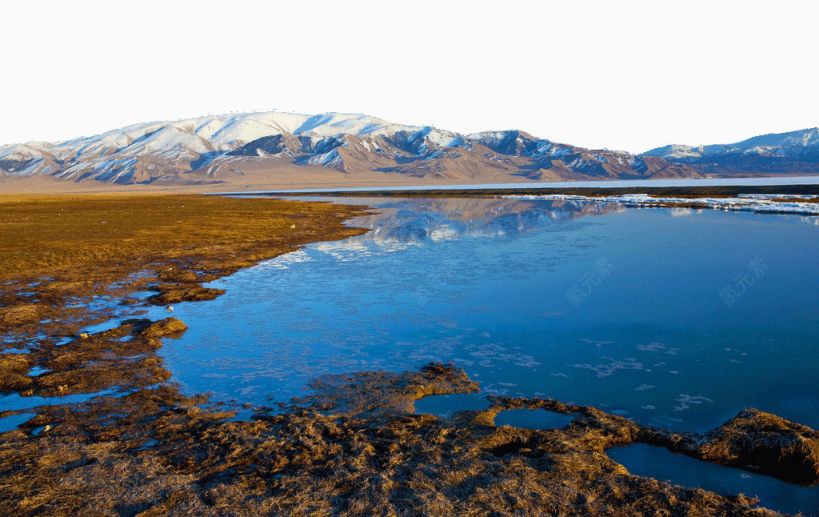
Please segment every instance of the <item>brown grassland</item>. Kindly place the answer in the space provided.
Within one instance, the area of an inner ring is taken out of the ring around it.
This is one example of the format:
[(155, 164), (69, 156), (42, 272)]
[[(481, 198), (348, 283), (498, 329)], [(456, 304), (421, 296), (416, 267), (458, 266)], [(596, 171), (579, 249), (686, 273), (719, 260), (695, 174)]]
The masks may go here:
[[(201, 284), (313, 241), (345, 238), (365, 231), (342, 224), (362, 209), (321, 203), (183, 195), (94, 196), (0, 197), (0, 395), (52, 397), (47, 404), (21, 410), (0, 409), (0, 418), (33, 412), (19, 427), (0, 434), (0, 515), (682, 515), (777, 515), (741, 495), (728, 497), (633, 475), (606, 455), (607, 448), (638, 442), (656, 445), (703, 460), (741, 467), (803, 485), (819, 484), (819, 435), (812, 429), (751, 409), (709, 433), (677, 433), (648, 427), (589, 407), (568, 405), (554, 400), (491, 398), (489, 410), (459, 412), (449, 419), (414, 412), (414, 401), (429, 395), (479, 391), (479, 386), (454, 365), (430, 364), (414, 372), (363, 372), (317, 379), (309, 396), (274, 408), (255, 408), (250, 420), (233, 421), (234, 408), (210, 403), (205, 396), (182, 394), (157, 353), (163, 342), (186, 331), (185, 323), (173, 317), (155, 321), (140, 317), (141, 306), (211, 299), (222, 293)], [(496, 413), (510, 407), (570, 414), (573, 421), (563, 429), (532, 430), (494, 425)], [(85, 334), (81, 326), (112, 317), (125, 318), (113, 329)], [(93, 309), (94, 296), (107, 297), (117, 309)], [(76, 404), (62, 403), (62, 397), (74, 394), (98, 395)], [(134, 297), (135, 290), (157, 293), (146, 300)]]
[(308, 242), (343, 238), (362, 233), (362, 229), (341, 226), (343, 221), (362, 210), (323, 203), (300, 203), (268, 199), (248, 199), (193, 195), (98, 195), (0, 196), (0, 285), (0, 331), (29, 331), (34, 327), (42, 330), (42, 320), (58, 321), (64, 332), (72, 332), (95, 315), (68, 305), (69, 300), (98, 295), (123, 295), (150, 284), (157, 291), (159, 304), (214, 297), (219, 294), (198, 285), (272, 257), (291, 251)]

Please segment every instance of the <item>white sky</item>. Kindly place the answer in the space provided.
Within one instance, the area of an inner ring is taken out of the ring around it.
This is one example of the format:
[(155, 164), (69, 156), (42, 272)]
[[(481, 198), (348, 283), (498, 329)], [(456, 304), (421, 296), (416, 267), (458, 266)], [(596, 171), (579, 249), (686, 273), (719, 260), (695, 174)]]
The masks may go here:
[(819, 2), (805, 1), (610, 1), (370, 1), (157, 1), (117, 2), (4, 0), (0, 6), (0, 143), (72, 138), (143, 121), (172, 119), (227, 112), (277, 109), (305, 113), (333, 111), (364, 113), (403, 123), (432, 125), (461, 132), (517, 128), (545, 138), (581, 146), (641, 151), (669, 143), (725, 143), (764, 133), (819, 126), (819, 67), (817, 63)]

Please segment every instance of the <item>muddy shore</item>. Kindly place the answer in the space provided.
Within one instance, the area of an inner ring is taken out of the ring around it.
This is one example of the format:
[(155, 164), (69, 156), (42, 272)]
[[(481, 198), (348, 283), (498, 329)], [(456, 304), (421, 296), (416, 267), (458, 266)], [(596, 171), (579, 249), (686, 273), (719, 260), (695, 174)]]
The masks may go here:
[[(750, 409), (708, 434), (678, 433), (646, 427), (590, 407), (568, 405), (554, 400), (491, 398), (489, 410), (457, 413), (449, 419), (414, 412), (414, 401), (430, 395), (479, 391), (480, 387), (455, 365), (430, 364), (413, 372), (371, 372), (325, 377), (315, 382), (310, 396), (276, 407), (254, 408), (250, 420), (234, 421), (235, 408), (211, 404), (205, 396), (186, 396), (175, 386), (157, 353), (163, 342), (186, 331), (185, 323), (171, 316), (155, 322), (141, 317), (144, 306), (212, 299), (222, 293), (201, 284), (314, 241), (346, 238), (365, 231), (342, 224), (362, 209), (331, 204), (193, 196), (78, 196), (61, 198), (0, 197), (0, 389), (4, 395), (50, 397), (48, 405), (13, 411), (0, 407), (0, 419), (27, 414), (20, 427), (0, 434), (0, 515), (332, 515), (523, 515), (777, 515), (744, 496), (728, 497), (633, 475), (606, 455), (606, 449), (638, 442), (656, 445), (702, 460), (744, 468), (802, 485), (819, 484), (819, 436), (814, 430)], [(565, 429), (533, 430), (494, 425), (498, 412), (514, 408), (556, 412), (574, 417)], [(123, 322), (112, 329), (85, 334), (80, 329), (115, 316)], [(74, 404), (60, 403), (68, 395), (88, 395), (88, 400)], [(115, 310), (97, 301), (117, 302)]]

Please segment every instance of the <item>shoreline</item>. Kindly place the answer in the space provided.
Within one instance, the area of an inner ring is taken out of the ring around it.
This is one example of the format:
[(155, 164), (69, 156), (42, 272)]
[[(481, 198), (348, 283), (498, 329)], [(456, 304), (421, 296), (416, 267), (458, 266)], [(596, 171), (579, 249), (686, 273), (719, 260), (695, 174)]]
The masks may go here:
[(369, 171), (350, 174), (319, 167), (303, 169), (297, 166), (243, 170), (241, 174), (212, 180), (123, 184), (109, 183), (95, 180), (75, 181), (47, 177), (0, 177), (0, 190), (8, 194), (31, 195), (112, 194), (210, 194), (214, 195), (275, 193), (280, 194), (356, 193), (393, 192), (406, 192), (467, 191), (496, 190), (507, 191), (514, 190), (533, 191), (576, 189), (606, 190), (623, 189), (715, 188), (744, 186), (749, 188), (806, 185), (819, 186), (819, 175), (811, 173), (767, 176), (754, 175), (714, 177), (690, 179), (681, 178), (675, 179), (580, 179), (547, 181), (531, 180), (516, 183), (491, 175), (481, 180), (449, 178), (427, 179), (397, 174), (393, 175)]
[(790, 195), (819, 195), (819, 185), (811, 184), (795, 184), (797, 185), (719, 186), (701, 186), (681, 187), (653, 186), (596, 188), (592, 187), (556, 187), (529, 188), (523, 187), (497, 188), (491, 187), (468, 189), (409, 189), (345, 190), (229, 192), (209, 195), (221, 195), (287, 197), (307, 196), (316, 197), (465, 197), (473, 196), (478, 197), (514, 195), (569, 195), (595, 197), (638, 194), (647, 194), (655, 196), (682, 197), (731, 197), (741, 194), (771, 195), (775, 194)]
[[(182, 199), (159, 197), (162, 206), (203, 198), (218, 204), (212, 216), (250, 224), (241, 206), (262, 205), (294, 208), (276, 229), (288, 238), (270, 243), (261, 256), (257, 247), (234, 246), (196, 253), (167, 239), (182, 230), (175, 227), (163, 236), (165, 263), (150, 255), (129, 263), (116, 250), (105, 259), (119, 263), (89, 279), (85, 269), (61, 279), (51, 257), (32, 253), (23, 260), (56, 279), (31, 285), (34, 276), (19, 275), (15, 285), (2, 278), (4, 290), (35, 291), (3, 309), (3, 330), (14, 334), (1, 343), (3, 391), (47, 397), (104, 393), (79, 404), (56, 404), (34, 408), (37, 414), (0, 437), (0, 512), (10, 513), (157, 515), (170, 513), (217, 514), (227, 512), (345, 514), (400, 513), (410, 508), (439, 516), (459, 512), (576, 513), (606, 515), (613, 511), (641, 514), (658, 511), (716, 513), (731, 515), (777, 515), (753, 507), (753, 500), (744, 496), (728, 497), (635, 476), (606, 456), (606, 448), (631, 443), (651, 443), (716, 463), (746, 465), (782, 477), (793, 473), (781, 463), (754, 460), (754, 449), (778, 442), (779, 456), (804, 465), (796, 482), (817, 483), (819, 469), (800, 453), (819, 450), (815, 431), (766, 414), (751, 413), (707, 435), (654, 430), (600, 410), (548, 400), (494, 398), (488, 411), (457, 413), (449, 420), (415, 412), (413, 402), (425, 396), (479, 391), (479, 386), (454, 365), (429, 365), (414, 372), (362, 372), (325, 378), (311, 386), (315, 394), (280, 408), (256, 408), (250, 420), (231, 420), (236, 414), (202, 396), (185, 396), (172, 380), (156, 352), (166, 340), (185, 332), (185, 323), (171, 316), (154, 322), (135, 315), (112, 329), (84, 334), (75, 323), (82, 311), (46, 312), (32, 307), (46, 298), (51, 304), (101, 293), (137, 307), (146, 300), (128, 299), (137, 288), (156, 292), (146, 302), (158, 305), (210, 299), (221, 294), (200, 284), (254, 264), (270, 253), (291, 251), (309, 242), (349, 237), (366, 231), (344, 225), (349, 218), (366, 212), (360, 207), (263, 199), (250, 200), (193, 196)], [(541, 431), (495, 426), (494, 415), (512, 407), (572, 414), (575, 420), (567, 428)], [(750, 436), (744, 455), (731, 459), (718, 453)], [(99, 266), (99, 259), (68, 247), (61, 256)], [(154, 272), (107, 290), (129, 269)], [(52, 220), (55, 204), (36, 207), (44, 222)], [(0, 412), (0, 418), (33, 412), (31, 408)], [(21, 225), (35, 217), (20, 204)], [(156, 242), (136, 230), (131, 238), (145, 238), (146, 250)], [(144, 229), (161, 234), (160, 230), (147, 221)], [(113, 202), (108, 211), (120, 212), (123, 206)], [(82, 229), (84, 243), (96, 236)], [(89, 214), (79, 211), (77, 220), (89, 221)], [(106, 231), (118, 223), (107, 216)], [(27, 353), (8, 353), (25, 346)], [(83, 197), (83, 210), (93, 209)]]
[[(225, 292), (202, 285), (316, 241), (343, 239), (369, 231), (344, 224), (352, 217), (368, 213), (365, 207), (268, 200), (243, 200), (197, 196), (0, 196), (4, 224), (0, 225), (0, 357), (0, 393), (20, 395), (22, 402), (30, 397), (91, 396), (99, 391), (139, 389), (169, 380), (170, 375), (156, 354), (162, 336), (186, 329), (183, 322), (172, 318), (158, 328), (159, 322), (143, 318), (149, 307), (165, 306), (169, 317), (175, 302), (212, 300)], [(124, 321), (115, 339), (83, 329), (106, 325), (114, 319)]]

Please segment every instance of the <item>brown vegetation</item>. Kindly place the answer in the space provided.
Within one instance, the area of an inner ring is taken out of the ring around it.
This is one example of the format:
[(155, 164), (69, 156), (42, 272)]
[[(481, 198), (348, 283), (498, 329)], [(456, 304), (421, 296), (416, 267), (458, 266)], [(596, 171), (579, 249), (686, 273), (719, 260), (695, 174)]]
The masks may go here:
[[(0, 418), (21, 413), (36, 413), (28, 421), (0, 436), (0, 515), (393, 515), (402, 514), (455, 515), (776, 515), (743, 496), (728, 497), (632, 475), (606, 455), (606, 448), (642, 441), (706, 460), (749, 468), (803, 484), (816, 484), (816, 438), (815, 431), (761, 412), (747, 412), (707, 435), (681, 434), (646, 427), (596, 409), (546, 400), (492, 398), (488, 411), (458, 413), (450, 419), (414, 413), (414, 401), (427, 395), (478, 391), (478, 385), (452, 365), (431, 364), (416, 372), (367, 372), (316, 378), (309, 396), (275, 408), (257, 408), (249, 422), (228, 420), (235, 414), (201, 396), (182, 396), (155, 351), (188, 327), (173, 316), (159, 321), (131, 317), (113, 329), (92, 333), (79, 332), (80, 322), (104, 318), (105, 314), (71, 302), (94, 293), (122, 297), (136, 289), (155, 289), (158, 303), (212, 296), (199, 284), (316, 239), (341, 238), (361, 231), (340, 225), (354, 210), (332, 205), (174, 196), (163, 198), (118, 198), (5, 201), (0, 237), (0, 256), (16, 269), (3, 270), (1, 331), (6, 338), (0, 358), (0, 392), (53, 397), (54, 404), (21, 411), (0, 411)], [(498, 411), (522, 407), (574, 415), (573, 422), (563, 429), (529, 430), (493, 425)], [(118, 231), (100, 235), (78, 224), (98, 218), (102, 209)], [(73, 224), (46, 229), (58, 208), (76, 210)], [(61, 395), (105, 392), (81, 404), (59, 404)], [(172, 222), (166, 220), (181, 205), (198, 207), (197, 215), (184, 213)], [(152, 210), (144, 219), (119, 218), (120, 210), (134, 217)], [(12, 353), (11, 348), (27, 348), (28, 354)]]
[[(399, 515), (777, 515), (754, 506), (755, 500), (741, 495), (726, 497), (696, 488), (687, 488), (633, 475), (606, 455), (606, 449), (648, 439), (659, 431), (589, 407), (566, 405), (556, 401), (494, 398), (490, 410), (459, 413), (449, 420), (405, 410), (423, 394), (474, 391), (478, 387), (453, 365), (432, 365), (420, 371), (400, 374), (369, 372), (326, 380), (313, 396), (283, 410), (258, 410), (250, 421), (228, 421), (229, 414), (202, 409), (203, 399), (183, 397), (171, 386), (142, 389), (118, 398), (103, 397), (78, 406), (48, 406), (16, 430), (0, 435), (0, 510), (3, 514), (234, 515)], [(575, 418), (566, 428), (534, 430), (494, 426), (493, 418), (500, 410), (521, 407), (572, 414)]]
[(157, 304), (168, 304), (182, 301), (211, 299), (221, 294), (220, 290), (204, 288), (201, 284), (314, 241), (344, 238), (361, 233), (362, 229), (342, 226), (342, 221), (362, 211), (356, 208), (320, 203), (305, 203), (267, 199), (246, 199), (192, 195), (88, 195), (79, 196), (0, 196), (0, 332), (24, 336), (50, 330), (61, 336), (69, 335), (86, 323), (105, 320), (111, 311), (91, 312), (83, 302), (94, 296), (122, 296), (138, 289), (152, 289), (158, 293), (151, 301)]

